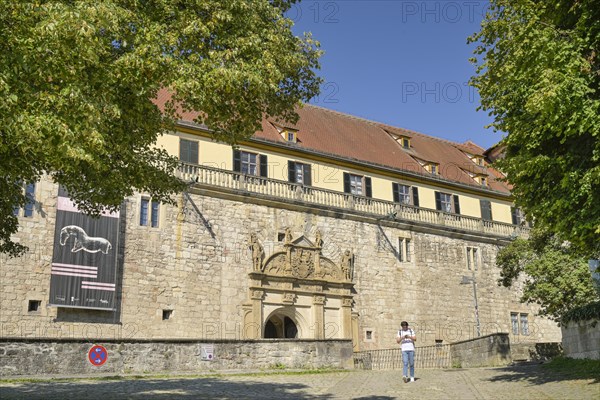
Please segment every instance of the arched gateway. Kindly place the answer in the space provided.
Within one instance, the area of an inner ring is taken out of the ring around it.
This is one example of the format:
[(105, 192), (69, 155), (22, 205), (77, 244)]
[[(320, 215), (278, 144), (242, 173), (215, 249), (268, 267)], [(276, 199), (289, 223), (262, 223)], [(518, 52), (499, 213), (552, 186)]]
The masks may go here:
[(248, 243), (252, 251), (253, 270), (249, 275), (249, 301), (244, 304), (244, 333), (247, 338), (309, 338), (314, 339), (337, 338), (351, 339), (357, 344), (357, 314), (352, 312), (353, 298), (353, 258), (350, 251), (346, 251), (337, 264), (322, 255), (322, 236), (318, 230), (314, 244), (302, 235), (293, 241), (291, 231), (287, 228), (284, 242), (280, 251), (276, 251), (265, 259), (263, 248), (256, 235), (252, 234)]

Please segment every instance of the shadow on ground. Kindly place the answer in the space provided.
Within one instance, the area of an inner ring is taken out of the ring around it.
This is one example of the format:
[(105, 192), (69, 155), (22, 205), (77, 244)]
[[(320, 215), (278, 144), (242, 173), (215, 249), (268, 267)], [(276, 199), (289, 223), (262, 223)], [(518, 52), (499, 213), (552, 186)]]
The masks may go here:
[(600, 377), (596, 375), (593, 371), (574, 374), (575, 373), (561, 372), (545, 368), (542, 364), (528, 364), (526, 365), (518, 365), (495, 369), (499, 373), (487, 381), (493, 382), (516, 382), (525, 381), (531, 384), (538, 385), (553, 382), (560, 382), (578, 380), (591, 380), (590, 384), (596, 384), (600, 383)]
[(366, 397), (361, 397), (353, 398), (353, 400), (393, 400), (397, 399), (395, 397), (383, 396), (370, 396)]
[(46, 400), (71, 399), (135, 399), (164, 400), (177, 398), (202, 399), (239, 399), (250, 398), (273, 399), (331, 399), (332, 395), (326, 394), (316, 396), (306, 392), (308, 386), (301, 384), (270, 383), (247, 381), (239, 382), (210, 377), (197, 378), (165, 379), (101, 380), (87, 381), (83, 380), (71, 381), (17, 382), (0, 387), (0, 396), (1, 400), (16, 399), (42, 399)]

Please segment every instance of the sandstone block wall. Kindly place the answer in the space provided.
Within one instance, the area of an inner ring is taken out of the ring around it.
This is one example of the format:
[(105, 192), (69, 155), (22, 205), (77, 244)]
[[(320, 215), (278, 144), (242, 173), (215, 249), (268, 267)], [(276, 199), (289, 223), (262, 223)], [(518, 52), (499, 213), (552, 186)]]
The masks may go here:
[(512, 361), (509, 338), (508, 334), (499, 333), (480, 337), (470, 340), (453, 343), (450, 348), (451, 354), (451, 362), (453, 367), (465, 368), (480, 367), (501, 366), (510, 364)]
[[(352, 368), (352, 344), (350, 340), (328, 340), (324, 341), (302, 340), (216, 341), (196, 341), (192, 340), (174, 341), (146, 340), (99, 341), (87, 342), (72, 340), (0, 340), (0, 376), (52, 374), (61, 375), (94, 374), (161, 373), (194, 372), (198, 373), (221, 370), (287, 368)], [(88, 351), (94, 345), (103, 345), (108, 353), (108, 360), (101, 366), (92, 365), (88, 359)], [(211, 360), (203, 358), (203, 350), (208, 348), (212, 351), (213, 356)]]
[[(360, 214), (336, 210), (310, 209), (300, 204), (282, 204), (253, 197), (196, 190), (191, 193), (191, 200), (179, 196), (177, 206), (161, 205), (159, 228), (139, 226), (140, 195), (131, 197), (124, 203), (117, 287), (118, 291), (117, 312), (70, 309), (47, 307), (56, 209), (57, 186), (43, 180), (38, 186), (37, 209), (33, 218), (21, 218), (21, 228), (16, 239), (30, 246), (30, 252), (15, 260), (0, 255), (0, 337), (141, 339), (187, 338), (192, 339), (244, 339), (244, 330), (256, 328), (244, 326), (242, 305), (250, 299), (248, 274), (252, 271), (252, 260), (248, 245), (249, 234), (256, 234), (267, 256), (281, 248), (280, 234), (289, 227), (294, 238), (303, 236), (313, 239), (318, 228), (323, 234), (323, 255), (337, 263), (348, 249), (354, 254), (354, 289), (352, 310), (358, 321), (358, 350), (394, 347), (396, 333), (402, 320), (407, 320), (417, 333), (419, 345), (447, 344), (476, 336), (473, 286), (460, 284), (463, 276), (474, 277), (476, 281), (482, 334), (510, 331), (510, 312), (528, 313), (530, 335), (514, 337), (515, 341), (560, 341), (560, 331), (553, 322), (536, 316), (536, 307), (519, 303), (519, 287), (508, 289), (498, 286), (499, 271), (495, 266), (495, 258), (502, 241), (496, 238), (479, 237), (433, 226), (415, 226), (405, 222), (380, 221)], [(398, 238), (409, 240), (410, 261), (398, 261)], [(477, 247), (479, 265), (475, 272), (467, 268), (467, 247)], [(332, 323), (326, 330), (326, 338), (340, 338), (341, 328)], [(39, 311), (27, 311), (30, 300), (42, 301)], [(163, 319), (163, 310), (172, 311), (169, 319)], [(332, 305), (325, 300), (326, 315)]]
[(556, 357), (563, 355), (563, 350), (561, 342), (551, 342), (549, 343), (511, 343), (511, 356), (514, 361), (543, 361), (550, 360)]
[(580, 322), (571, 322), (562, 327), (562, 343), (564, 351), (564, 355), (571, 358), (582, 359), (586, 358), (600, 360), (600, 321), (582, 321)]

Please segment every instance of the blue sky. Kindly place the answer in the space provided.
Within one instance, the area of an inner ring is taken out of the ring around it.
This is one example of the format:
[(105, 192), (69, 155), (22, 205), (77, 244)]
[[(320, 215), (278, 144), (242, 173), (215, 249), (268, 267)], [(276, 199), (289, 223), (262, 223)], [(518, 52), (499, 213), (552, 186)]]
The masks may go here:
[(480, 102), (476, 90), (466, 84), (476, 69), (469, 61), (475, 46), (467, 44), (467, 37), (477, 32), (488, 5), (487, 1), (422, 0), (418, 1), (396, 0), (330, 0), (313, 1), (305, 0), (293, 6), (287, 15), (295, 22), (294, 31), (297, 35), (310, 31), (326, 53), (321, 60), (322, 67), (320, 74), (325, 80), (321, 95), (310, 103), (350, 114), (458, 142), (473, 141), (486, 149), (501, 140), (502, 134), (483, 127), (492, 121), (485, 111), (475, 111)]

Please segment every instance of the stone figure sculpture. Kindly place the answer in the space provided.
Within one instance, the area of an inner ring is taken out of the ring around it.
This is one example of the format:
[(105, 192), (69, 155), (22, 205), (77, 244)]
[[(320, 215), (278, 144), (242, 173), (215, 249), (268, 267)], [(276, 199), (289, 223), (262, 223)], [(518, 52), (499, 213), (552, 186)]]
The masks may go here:
[(285, 244), (289, 244), (291, 243), (293, 239), (291, 230), (289, 227), (285, 229), (285, 238), (284, 242)]
[(262, 261), (264, 253), (263, 247), (259, 242), (257, 236), (253, 233), (250, 237), (248, 244), (252, 253), (252, 257), (253, 267), (254, 271), (262, 271)]
[(353, 254), (349, 251), (351, 250), (346, 250), (342, 256), (341, 263), (341, 267), (344, 277), (344, 279), (348, 280), (352, 280), (352, 276), (353, 272), (352, 268)]
[(315, 236), (315, 245), (316, 247), (321, 248), (323, 243), (322, 235), (320, 230), (317, 230)]

